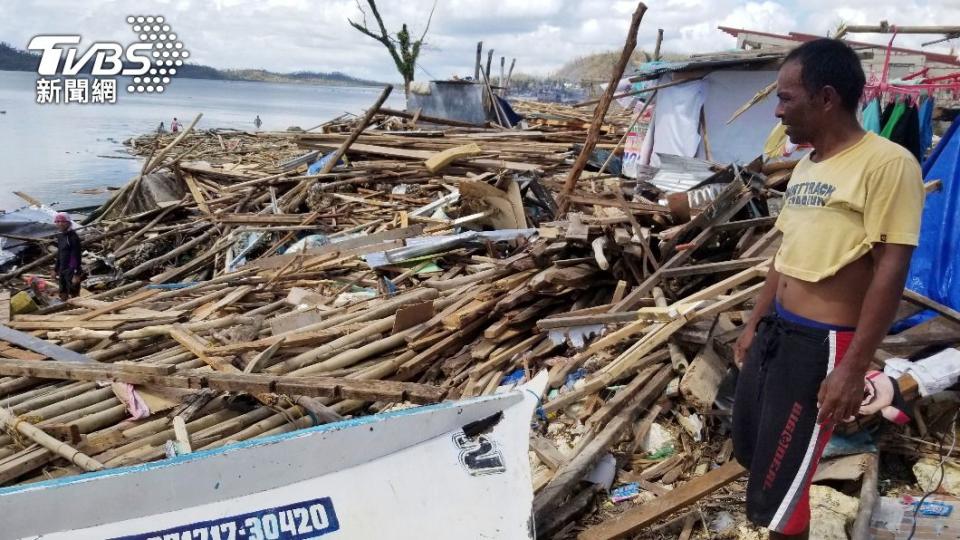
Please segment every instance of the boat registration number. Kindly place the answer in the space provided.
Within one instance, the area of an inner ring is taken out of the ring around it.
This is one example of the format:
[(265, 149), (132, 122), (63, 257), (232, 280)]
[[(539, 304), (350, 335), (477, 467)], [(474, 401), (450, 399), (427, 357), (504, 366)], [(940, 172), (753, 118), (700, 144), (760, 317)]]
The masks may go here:
[(244, 514), (192, 523), (163, 530), (112, 538), (108, 540), (301, 540), (315, 538), (339, 530), (340, 525), (330, 497), (326, 497), (284, 506), (260, 510)]

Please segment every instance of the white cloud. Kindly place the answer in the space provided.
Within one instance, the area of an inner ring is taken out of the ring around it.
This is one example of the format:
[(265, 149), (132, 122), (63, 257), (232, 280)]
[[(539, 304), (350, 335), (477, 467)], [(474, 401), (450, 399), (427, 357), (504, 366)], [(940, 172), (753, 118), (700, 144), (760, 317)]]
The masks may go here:
[[(18, 22), (0, 29), (0, 40), (22, 47), (37, 33), (80, 33), (87, 39), (129, 41), (131, 34), (122, 19), (131, 11), (166, 15), (197, 62), (221, 68), (263, 68), (279, 71), (341, 71), (360, 77), (389, 81), (398, 79), (393, 63), (380, 44), (349, 27), (346, 19), (361, 20), (356, 0), (214, 0), (141, 0), (134, 7), (120, 0), (89, 0), (81, 3), (67, 0), (0, 0), (0, 20)], [(496, 66), (501, 55), (517, 59), (517, 71), (540, 74), (553, 72), (568, 60), (596, 52), (621, 49), (636, 1), (626, 0), (439, 0), (420, 61), (419, 78), (472, 74), (477, 40), (494, 49)], [(637, 38), (640, 48), (653, 50), (657, 28), (665, 29), (664, 52), (707, 52), (734, 48), (736, 40), (716, 29), (719, 24), (785, 33), (792, 30), (823, 35), (841, 20), (868, 24), (885, 19), (902, 24), (936, 24), (960, 20), (960, 2), (925, 0), (845, 0), (841, 7), (836, 0), (665, 0), (649, 3)], [(434, 0), (380, 1), (380, 9), (389, 30), (395, 31), (406, 21), (415, 37), (421, 33)], [(895, 43), (915, 48), (937, 36), (901, 36)], [(886, 36), (856, 36), (859, 40), (885, 42)], [(949, 51), (949, 43), (930, 50)]]

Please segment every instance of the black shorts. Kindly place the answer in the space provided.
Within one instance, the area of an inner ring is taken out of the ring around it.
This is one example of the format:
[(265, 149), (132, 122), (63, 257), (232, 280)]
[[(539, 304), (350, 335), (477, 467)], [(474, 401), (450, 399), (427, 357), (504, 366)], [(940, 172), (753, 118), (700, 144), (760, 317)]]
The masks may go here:
[(733, 440), (735, 457), (749, 472), (746, 500), (747, 516), (751, 522), (777, 532), (789, 535), (802, 533), (810, 525), (809, 486), (832, 430), (830, 426), (817, 424), (819, 387), (826, 376), (843, 358), (854, 333), (852, 328), (835, 327), (800, 317), (777, 305), (776, 314), (762, 319), (739, 376), (733, 412)]

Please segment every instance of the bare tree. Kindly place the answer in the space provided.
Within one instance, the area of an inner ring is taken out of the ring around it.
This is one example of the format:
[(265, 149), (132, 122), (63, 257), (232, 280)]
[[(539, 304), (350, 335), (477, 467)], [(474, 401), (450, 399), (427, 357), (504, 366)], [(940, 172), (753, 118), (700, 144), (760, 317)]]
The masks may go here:
[(405, 95), (409, 95), (410, 84), (414, 79), (417, 59), (421, 50), (421, 46), (429, 28), (436, 5), (435, 0), (422, 35), (416, 41), (411, 41), (409, 31), (406, 23), (402, 24), (401, 30), (392, 36), (388, 33), (374, 0), (367, 0), (371, 12), (376, 21), (378, 30), (374, 31), (369, 28), (367, 21), (367, 14), (359, 0), (357, 0), (357, 6), (363, 16), (361, 24), (348, 19), (349, 24), (362, 33), (376, 40), (386, 47), (403, 79)]

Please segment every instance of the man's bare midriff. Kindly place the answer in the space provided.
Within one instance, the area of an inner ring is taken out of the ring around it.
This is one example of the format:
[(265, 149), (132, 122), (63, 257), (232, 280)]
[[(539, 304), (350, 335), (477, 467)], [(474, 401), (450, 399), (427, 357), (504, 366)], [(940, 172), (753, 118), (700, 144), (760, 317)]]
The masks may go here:
[(820, 322), (834, 325), (856, 327), (862, 305), (869, 285), (873, 277), (873, 264), (871, 253), (867, 254), (844, 267), (835, 275), (818, 282), (803, 281), (783, 274), (779, 276), (777, 295), (778, 301), (785, 309), (803, 317)]

